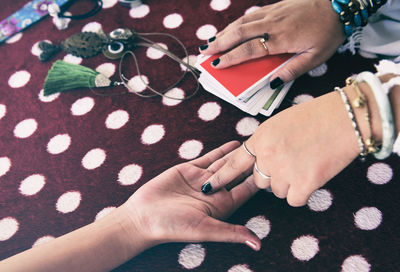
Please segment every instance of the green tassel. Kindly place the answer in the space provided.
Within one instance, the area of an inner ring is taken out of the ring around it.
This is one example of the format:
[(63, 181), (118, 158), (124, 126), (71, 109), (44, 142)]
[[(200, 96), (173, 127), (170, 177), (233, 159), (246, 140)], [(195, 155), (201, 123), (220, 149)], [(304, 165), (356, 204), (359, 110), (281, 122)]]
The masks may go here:
[(55, 93), (62, 92), (78, 88), (85, 87), (93, 88), (98, 87), (106, 87), (111, 85), (111, 81), (107, 77), (102, 74), (87, 67), (80, 65), (72, 64), (61, 60), (57, 60), (52, 66), (47, 75), (44, 85), (44, 97)]

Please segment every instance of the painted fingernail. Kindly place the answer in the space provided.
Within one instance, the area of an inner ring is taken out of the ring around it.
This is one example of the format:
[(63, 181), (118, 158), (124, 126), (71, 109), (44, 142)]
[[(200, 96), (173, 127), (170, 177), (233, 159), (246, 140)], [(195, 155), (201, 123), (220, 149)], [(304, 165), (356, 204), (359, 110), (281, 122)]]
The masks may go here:
[(257, 245), (255, 243), (251, 241), (245, 241), (246, 245), (247, 245), (254, 250), (258, 251)]
[(212, 64), (212, 66), (216, 67), (220, 62), (220, 58), (216, 58), (218, 59), (213, 60), (211, 64)]
[(212, 187), (210, 183), (211, 182), (206, 182), (201, 188), (202, 193), (205, 194), (209, 193), (212, 189)]
[(208, 38), (208, 42), (213, 42), (216, 38), (216, 36), (211, 37), (209, 40)]
[(200, 50), (202, 50), (202, 51), (207, 49), (208, 48), (208, 44), (203, 44), (205, 45), (201, 45), (200, 48), (199, 46)]
[(279, 77), (276, 78), (270, 82), (270, 87), (273, 89), (275, 89), (279, 87), (284, 84), (283, 80)]

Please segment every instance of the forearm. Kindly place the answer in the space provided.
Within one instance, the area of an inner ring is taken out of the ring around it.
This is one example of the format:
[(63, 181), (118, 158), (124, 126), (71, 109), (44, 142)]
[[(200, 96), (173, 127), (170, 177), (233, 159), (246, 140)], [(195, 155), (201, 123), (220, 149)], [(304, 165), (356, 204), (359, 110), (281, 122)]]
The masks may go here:
[[(142, 251), (146, 249), (149, 245), (145, 239), (134, 230), (128, 220), (125, 220), (120, 207), (109, 215), (93, 223), (58, 238), (48, 243), (28, 250), (0, 262), (0, 271), (108, 271), (125, 262)], [(136, 241), (135, 245), (129, 244), (131, 240)], [(131, 237), (127, 237), (128, 233)]]

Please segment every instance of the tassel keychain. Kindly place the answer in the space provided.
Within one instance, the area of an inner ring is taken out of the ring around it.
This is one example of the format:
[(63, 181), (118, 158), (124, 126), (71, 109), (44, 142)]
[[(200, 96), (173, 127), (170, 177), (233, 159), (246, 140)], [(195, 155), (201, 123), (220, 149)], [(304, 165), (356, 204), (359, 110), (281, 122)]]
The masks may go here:
[(44, 87), (44, 95), (47, 96), (58, 92), (62, 92), (67, 91), (73, 89), (84, 87), (92, 88), (113, 86), (119, 84), (114, 84), (111, 80), (104, 75), (87, 67), (81, 65), (73, 64), (61, 60), (57, 60), (51, 67), (45, 80)]
[[(142, 97), (153, 97), (157, 95), (172, 99), (179, 100), (187, 99), (195, 95), (199, 88), (198, 77), (200, 73), (197, 69), (189, 64), (188, 52), (182, 42), (174, 36), (166, 33), (137, 33), (132, 30), (119, 28), (113, 31), (108, 35), (103, 33), (83, 32), (74, 35), (61, 42), (59, 46), (43, 41), (38, 44), (43, 51), (39, 58), (42, 62), (50, 59), (61, 50), (78, 57), (87, 58), (94, 56), (102, 52), (108, 59), (120, 59), (119, 70), (119, 74), (121, 82), (113, 82), (105, 76), (85, 66), (72, 64), (59, 60), (55, 62), (49, 71), (44, 84), (44, 95), (49, 95), (58, 92), (63, 92), (74, 89), (83, 87), (87, 87), (97, 94), (104, 95), (108, 95), (95, 92), (92, 88), (124, 85), (128, 91), (123, 93), (133, 93)], [(162, 52), (172, 59), (186, 67), (186, 69), (181, 77), (173, 84), (162, 91), (157, 91), (146, 83), (141, 76), (137, 58), (132, 50), (139, 46), (153, 48)], [(132, 55), (138, 75), (143, 84), (154, 94), (147, 95), (138, 93), (130, 88), (127, 83), (127, 79), (122, 72), (122, 64), (126, 55)], [(195, 78), (197, 85), (193, 93), (183, 99), (167, 96), (165, 93), (178, 85), (183, 79), (188, 72)], [(182, 61), (180, 58), (151, 40), (145, 37), (150, 35), (166, 36), (175, 40), (183, 49), (186, 56), (187, 62)]]

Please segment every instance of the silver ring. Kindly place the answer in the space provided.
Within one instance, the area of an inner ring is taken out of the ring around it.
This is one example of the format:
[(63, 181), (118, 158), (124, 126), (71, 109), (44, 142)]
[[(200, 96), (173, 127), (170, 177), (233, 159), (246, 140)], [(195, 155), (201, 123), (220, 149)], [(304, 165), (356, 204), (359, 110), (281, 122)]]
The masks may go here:
[(257, 165), (257, 162), (254, 163), (254, 164), (256, 172), (262, 177), (265, 179), (271, 179), (271, 176), (265, 174), (260, 171)]
[(246, 147), (245, 140), (242, 144), (243, 147), (246, 152), (246, 153), (255, 158), (256, 158), (256, 156), (248, 150), (247, 145)]

